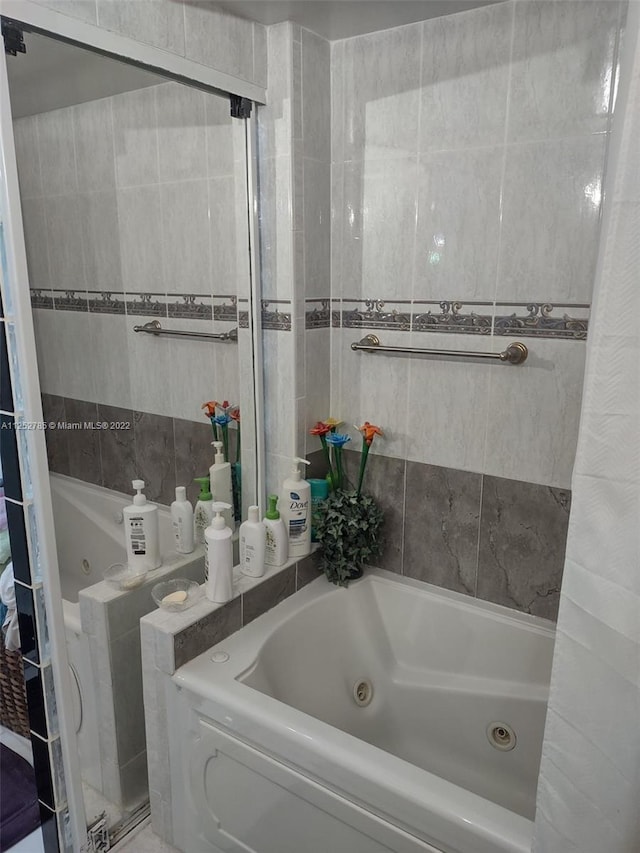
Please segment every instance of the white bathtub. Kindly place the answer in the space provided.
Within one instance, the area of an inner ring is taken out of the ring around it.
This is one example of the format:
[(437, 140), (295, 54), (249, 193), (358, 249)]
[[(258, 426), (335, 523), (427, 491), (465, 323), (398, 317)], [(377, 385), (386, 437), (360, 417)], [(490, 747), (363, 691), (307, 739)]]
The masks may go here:
[[(119, 809), (126, 810), (146, 797), (146, 765), (139, 632), (139, 618), (156, 607), (150, 595), (150, 588), (160, 580), (176, 575), (202, 580), (202, 548), (187, 556), (176, 556), (169, 509), (159, 507), (160, 548), (164, 566), (150, 573), (142, 587), (126, 592), (117, 592), (102, 580), (102, 571), (113, 563), (126, 561), (122, 509), (132, 501), (129, 496), (54, 473), (50, 478), (68, 657), (72, 675), (73, 704), (82, 776), (84, 780)], [(124, 652), (126, 665), (113, 661)]]
[[(431, 850), (453, 853), (529, 853), (554, 638), (552, 623), (373, 569), (346, 590), (332, 587), (322, 577), (175, 673), (169, 698), (169, 721), (174, 843), (188, 853), (235, 851), (262, 853), (408, 853)], [(497, 723), (506, 723), (515, 731), (516, 747), (504, 752), (491, 744), (486, 730)], [(366, 679), (373, 687), (371, 703), (361, 708), (354, 699), (354, 686)]]

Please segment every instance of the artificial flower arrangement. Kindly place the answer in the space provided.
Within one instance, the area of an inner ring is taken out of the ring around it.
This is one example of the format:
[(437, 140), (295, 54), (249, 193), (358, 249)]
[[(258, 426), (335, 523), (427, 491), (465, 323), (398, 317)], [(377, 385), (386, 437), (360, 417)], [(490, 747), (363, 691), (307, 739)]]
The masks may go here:
[(363, 567), (371, 558), (379, 555), (381, 548), (380, 533), (384, 515), (371, 496), (361, 494), (369, 451), (375, 437), (383, 435), (382, 429), (368, 422), (357, 428), (363, 437), (357, 485), (355, 489), (350, 488), (345, 470), (344, 447), (352, 439), (348, 434), (336, 432), (340, 422), (332, 419), (317, 423), (310, 433), (320, 439), (328, 469), (327, 477), (330, 487), (330, 494), (318, 516), (315, 526), (316, 535), (320, 545), (320, 567), (331, 582), (347, 587), (349, 580), (362, 576)]
[[(220, 402), (213, 400), (202, 404), (201, 408), (209, 419), (211, 423), (213, 432), (213, 441), (222, 441), (225, 460), (231, 463), (232, 484), (234, 507), (234, 515), (236, 522), (240, 520), (242, 502), (241, 497), (241, 423), (239, 406), (230, 404), (227, 400)], [(232, 422), (236, 422), (237, 434), (235, 457), (235, 462), (231, 462), (229, 454), (229, 426)]]

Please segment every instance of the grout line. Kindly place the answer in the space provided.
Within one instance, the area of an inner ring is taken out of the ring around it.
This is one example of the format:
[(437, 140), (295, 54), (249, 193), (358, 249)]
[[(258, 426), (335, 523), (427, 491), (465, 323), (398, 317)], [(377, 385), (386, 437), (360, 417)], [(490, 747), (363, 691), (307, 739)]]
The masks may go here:
[(406, 527), (407, 490), (408, 468), (409, 461), (406, 457), (404, 460), (404, 482), (402, 506), (402, 525), (401, 548), (401, 567), (400, 575), (405, 576), (404, 557), (405, 531)]
[(480, 544), (482, 532), (483, 505), (484, 497), (484, 474), (480, 474), (480, 485), (479, 508), (478, 525), (476, 551), (475, 570), (475, 574), (474, 597), (478, 598), (479, 567), (480, 561)]

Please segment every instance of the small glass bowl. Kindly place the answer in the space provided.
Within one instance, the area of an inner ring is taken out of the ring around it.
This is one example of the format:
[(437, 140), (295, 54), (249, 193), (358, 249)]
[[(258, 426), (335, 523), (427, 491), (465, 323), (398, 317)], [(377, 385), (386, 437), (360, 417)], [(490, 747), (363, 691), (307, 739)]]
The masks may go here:
[[(187, 609), (194, 605), (201, 597), (201, 589), (197, 582), (182, 578), (175, 578), (156, 584), (151, 591), (152, 597), (157, 606), (163, 609), (171, 611), (182, 611)], [(166, 597), (177, 592), (182, 592), (186, 593), (186, 598), (180, 602), (165, 602)]]
[(106, 582), (113, 587), (121, 591), (128, 591), (136, 588), (143, 584), (147, 575), (147, 568), (130, 566), (122, 563), (116, 563), (111, 565), (103, 571), (103, 577)]

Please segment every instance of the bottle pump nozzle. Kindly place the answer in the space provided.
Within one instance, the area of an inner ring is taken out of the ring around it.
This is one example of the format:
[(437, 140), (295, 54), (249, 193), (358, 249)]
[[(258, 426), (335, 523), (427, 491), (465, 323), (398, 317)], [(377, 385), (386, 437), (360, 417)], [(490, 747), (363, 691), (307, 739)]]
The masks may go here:
[(298, 457), (293, 457), (292, 461), (294, 463), (291, 470), (291, 478), (295, 480), (300, 480), (301, 476), (300, 465), (303, 464), (309, 466), (310, 462), (302, 458)]
[(226, 522), (222, 514), (226, 511), (232, 509), (229, 503), (218, 501), (214, 501), (212, 507), (215, 514), (211, 524), (214, 529), (221, 530), (225, 529), (227, 526)]
[(213, 441), (212, 444), (214, 446), (215, 450), (214, 464), (224, 463), (225, 461), (223, 449), (223, 442), (219, 441)]
[(146, 496), (142, 493), (142, 489), (146, 486), (143, 480), (136, 479), (132, 481), (132, 485), (136, 493), (133, 497), (133, 505), (138, 506), (145, 505), (147, 501)]

